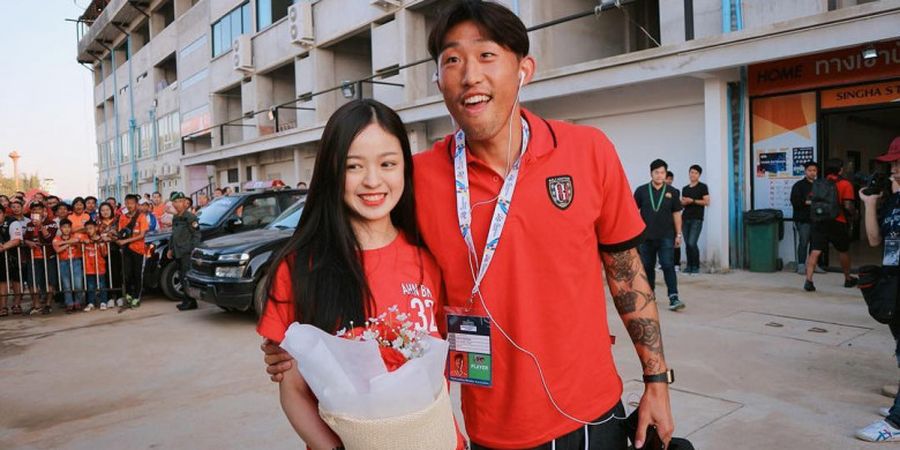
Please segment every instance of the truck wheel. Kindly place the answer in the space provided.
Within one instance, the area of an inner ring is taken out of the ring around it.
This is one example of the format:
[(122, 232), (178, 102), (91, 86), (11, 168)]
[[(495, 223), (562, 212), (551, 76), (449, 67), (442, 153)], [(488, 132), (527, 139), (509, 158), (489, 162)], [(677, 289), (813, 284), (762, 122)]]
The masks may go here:
[(253, 310), (258, 317), (262, 317), (268, 297), (268, 293), (266, 289), (268, 282), (268, 275), (263, 275), (257, 284), (255, 289), (253, 301)]
[(177, 270), (177, 264), (173, 263), (169, 263), (161, 270), (159, 283), (160, 288), (165, 296), (172, 301), (182, 301), (182, 291), (180, 275)]

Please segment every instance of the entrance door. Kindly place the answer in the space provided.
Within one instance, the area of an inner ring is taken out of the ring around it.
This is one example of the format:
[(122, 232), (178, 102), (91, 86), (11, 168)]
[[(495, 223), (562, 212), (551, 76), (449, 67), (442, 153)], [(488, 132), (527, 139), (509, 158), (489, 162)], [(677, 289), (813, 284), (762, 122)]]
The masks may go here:
[[(822, 111), (823, 135), (823, 150), (822, 169), (829, 158), (841, 158), (844, 163), (844, 177), (853, 183), (856, 193), (863, 187), (871, 176), (877, 172), (889, 174), (890, 170), (889, 164), (877, 162), (874, 158), (886, 152), (893, 138), (900, 136), (900, 104), (886, 104)], [(850, 250), (852, 267), (857, 268), (864, 265), (881, 263), (881, 248), (872, 248), (868, 245), (862, 220), (861, 202), (857, 199), (857, 218), (851, 225), (851, 245)], [(839, 263), (833, 251), (829, 263), (832, 268), (839, 269)]]

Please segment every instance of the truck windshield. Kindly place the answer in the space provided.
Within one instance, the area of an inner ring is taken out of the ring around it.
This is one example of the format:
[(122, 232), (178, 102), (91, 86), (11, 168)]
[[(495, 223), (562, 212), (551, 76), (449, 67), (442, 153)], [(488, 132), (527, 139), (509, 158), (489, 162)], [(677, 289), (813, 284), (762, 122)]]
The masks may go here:
[(279, 230), (292, 229), (296, 228), (303, 210), (305, 203), (304, 199), (295, 203), (285, 211), (269, 225), (269, 228)]
[(224, 196), (214, 200), (205, 207), (200, 210), (197, 214), (199, 221), (200, 227), (211, 227), (218, 223), (222, 218), (222, 217), (230, 211), (232, 207), (239, 199), (238, 197)]

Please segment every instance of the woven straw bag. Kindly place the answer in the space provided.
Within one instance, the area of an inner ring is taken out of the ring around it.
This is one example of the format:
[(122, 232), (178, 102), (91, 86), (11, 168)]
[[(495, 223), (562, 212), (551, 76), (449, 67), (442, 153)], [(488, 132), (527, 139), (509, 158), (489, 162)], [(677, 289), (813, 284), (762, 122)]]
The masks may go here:
[(350, 450), (455, 450), (457, 442), (457, 435), (449, 395), (445, 386), (438, 397), (428, 408), (418, 412), (402, 416), (370, 420), (334, 415), (319, 409), (320, 416), (341, 439), (345, 449)]

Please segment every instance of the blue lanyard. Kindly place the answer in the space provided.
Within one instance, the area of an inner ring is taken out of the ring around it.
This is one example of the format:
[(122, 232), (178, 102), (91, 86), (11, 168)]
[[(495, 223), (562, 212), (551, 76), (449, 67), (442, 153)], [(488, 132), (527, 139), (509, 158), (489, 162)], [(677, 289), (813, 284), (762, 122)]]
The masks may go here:
[[(530, 136), (530, 129), (523, 117), (522, 122), (522, 143), (520, 153), (506, 177), (497, 200), (481, 262), (476, 268), (478, 272), (475, 276), (470, 303), (480, 290), (480, 286), (489, 267), (499, 242), (508, 214), (520, 169), (522, 157), (526, 151)], [(455, 135), (455, 144), (454, 163), (458, 222), (462, 236), (465, 241), (472, 258), (478, 259), (471, 231), (472, 215), (465, 143), (465, 133), (460, 128)]]

